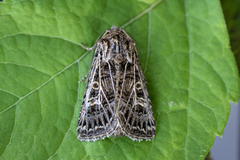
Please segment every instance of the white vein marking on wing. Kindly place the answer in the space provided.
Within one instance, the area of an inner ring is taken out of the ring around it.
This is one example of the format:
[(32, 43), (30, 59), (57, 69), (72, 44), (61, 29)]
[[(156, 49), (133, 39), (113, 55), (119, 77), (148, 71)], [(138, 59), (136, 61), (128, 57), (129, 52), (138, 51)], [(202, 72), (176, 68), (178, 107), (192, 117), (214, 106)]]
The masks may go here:
[[(97, 63), (96, 62), (96, 66), (95, 66), (91, 77), (88, 78), (92, 80), (87, 84), (89, 86), (90, 83), (91, 85), (92, 86), (95, 74), (98, 67), (99, 67)], [(85, 101), (85, 108), (88, 108), (89, 106), (89, 102), (88, 104), (90, 92), (92, 87), (88, 88), (87, 91)], [(96, 60), (97, 62), (99, 58), (99, 56), (96, 58), (94, 58), (92, 65), (93, 66)]]
[[(99, 87), (98, 94), (100, 94), (100, 93), (102, 89), (101, 76), (101, 72), (100, 59), (100, 55), (99, 53), (98, 60), (99, 74)], [(100, 113), (100, 118), (102, 121), (102, 123), (104, 127), (105, 131), (106, 129), (106, 127), (104, 123), (103, 122), (104, 122), (103, 119), (103, 115), (101, 111), (100, 110), (100, 105), (103, 109), (104, 111), (104, 108), (102, 106), (101, 101), (99, 106), (98, 104)], [(98, 101), (99, 101), (100, 97), (99, 95)]]
[(80, 116), (83, 117), (79, 120), (81, 120), (81, 123), (77, 128), (78, 131), (80, 128), (80, 133), (82, 130), (81, 128), (83, 128), (84, 117), (85, 117), (86, 112), (81, 113), (84, 114)]
[[(132, 89), (132, 91), (128, 99), (126, 106), (127, 109), (129, 102), (129, 101), (131, 97), (133, 92), (134, 92), (134, 89)], [(129, 113), (127, 121), (128, 121), (130, 115), (132, 111), (132, 109)]]
[[(106, 96), (103, 90), (100, 91), (103, 93), (104, 97), (106, 100), (110, 109), (112, 112), (113, 115), (113, 110), (111, 109), (110, 104), (107, 98), (106, 97)], [(101, 103), (100, 102), (100, 104), (101, 104)]]
[(108, 122), (109, 124), (110, 122), (109, 118), (106, 114), (106, 109), (102, 106), (104, 105), (100, 104), (103, 109), (105, 110), (104, 114), (106, 115)]
[[(134, 106), (135, 108), (132, 119), (131, 126), (132, 127), (135, 119), (136, 107), (137, 106), (133, 103), (131, 107), (131, 113), (133, 109)], [(129, 113), (129, 115), (130, 115), (130, 114)], [(128, 117), (128, 119), (129, 119), (129, 118)]]
[[(128, 61), (125, 66), (125, 68), (123, 77), (123, 81), (120, 95), (118, 104), (117, 109), (119, 109), (119, 107), (121, 100), (122, 96), (122, 92), (124, 85), (126, 75), (126, 71), (128, 63)], [(127, 106), (126, 105), (126, 107), (127, 107)]]
[[(102, 121), (102, 123), (104, 127), (105, 131), (106, 130), (106, 126), (104, 122), (103, 124), (104, 120), (103, 122), (103, 115), (101, 111), (100, 113), (100, 117)], [(98, 105), (100, 106), (104, 109), (102, 105), (103, 104)], [(99, 109), (100, 109), (100, 108), (99, 107)]]
[[(136, 67), (135, 68), (136, 62), (136, 57), (135, 55), (134, 58), (134, 85), (133, 83), (134, 87), (133, 90), (134, 88), (134, 92), (135, 96), (134, 97), (134, 101), (132, 105), (131, 110), (132, 110), (134, 106), (135, 108), (133, 116), (134, 120), (133, 118), (132, 121), (131, 128), (133, 126), (135, 118), (136, 109), (136, 105), (135, 105), (137, 100), (136, 99), (136, 93), (135, 82), (136, 78), (135, 80), (136, 75), (136, 71), (135, 73)], [(136, 53), (134, 54), (136, 55)]]
[[(135, 96), (133, 100), (134, 101), (131, 107), (131, 109), (128, 116), (127, 122), (129, 122), (129, 118), (132, 112), (133, 106), (135, 104), (136, 98), (135, 85), (135, 61), (136, 57), (134, 57), (134, 78), (133, 87), (132, 91), (130, 95), (126, 106), (128, 106), (128, 104), (133, 92), (135, 93)], [(135, 113), (135, 112), (134, 111), (134, 113)], [(131, 126), (132, 126), (132, 125), (131, 124)]]
[[(99, 61), (100, 57), (98, 56), (100, 55), (99, 53), (97, 58), (94, 57), (94, 59), (92, 63), (92, 65), (93, 67), (95, 63), (96, 63), (96, 67), (95, 65), (94, 69), (92, 73), (92, 77), (91, 77), (92, 79), (91, 80), (87, 85), (89, 86), (90, 83), (91, 85), (92, 86), (94, 78), (96, 71), (99, 66), (99, 65), (95, 62), (98, 61)], [(86, 95), (85, 102), (85, 106), (83, 107), (87, 108), (85, 110), (85, 114), (87, 113), (86, 111), (89, 106), (89, 102), (87, 101), (89, 101), (89, 97), (90, 93), (92, 87), (90, 88), (88, 88)], [(87, 116), (86, 117), (86, 126), (88, 126), (88, 122), (89, 120)], [(88, 130), (86, 130), (87, 135), (88, 134)], [(90, 77), (89, 78), (90, 80)], [(99, 93), (98, 94), (99, 96)]]
[(111, 71), (111, 67), (109, 63), (107, 61), (109, 68), (110, 74), (112, 86), (114, 93), (115, 95), (115, 90), (113, 80)]
[[(112, 112), (113, 115), (113, 110), (111, 109), (110, 104), (102, 88), (102, 83), (101, 74), (100, 74), (101, 72), (100, 73), (101, 68), (100, 63), (100, 59), (99, 61), (99, 76), (100, 76), (99, 79), (99, 91), (100, 93), (98, 94), (102, 94), (101, 93), (105, 96), (104, 97), (106, 100), (108, 104), (108, 106)], [(112, 81), (112, 85), (114, 92), (115, 94), (114, 86), (113, 88), (113, 83)], [(110, 77), (111, 75), (111, 69), (110, 71)], [(101, 105), (102, 103), (99, 99), (100, 103)], [(112, 76), (111, 79), (112, 80)], [(109, 63), (108, 64), (109, 66)], [(110, 69), (110, 66), (109, 67)]]

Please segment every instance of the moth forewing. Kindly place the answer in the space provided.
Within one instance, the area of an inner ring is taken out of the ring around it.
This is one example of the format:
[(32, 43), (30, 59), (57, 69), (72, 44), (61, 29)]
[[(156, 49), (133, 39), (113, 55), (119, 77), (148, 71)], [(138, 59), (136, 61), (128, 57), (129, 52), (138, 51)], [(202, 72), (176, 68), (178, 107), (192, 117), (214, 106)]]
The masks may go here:
[(149, 140), (155, 137), (155, 121), (153, 115), (152, 108), (147, 89), (144, 77), (140, 64), (135, 46), (135, 42), (131, 39), (123, 29), (113, 26), (105, 32), (101, 39), (97, 41), (96, 47), (92, 64), (88, 79), (87, 85), (83, 99), (81, 110), (78, 122), (77, 132), (79, 141), (94, 141), (111, 136), (127, 136), (135, 141)]

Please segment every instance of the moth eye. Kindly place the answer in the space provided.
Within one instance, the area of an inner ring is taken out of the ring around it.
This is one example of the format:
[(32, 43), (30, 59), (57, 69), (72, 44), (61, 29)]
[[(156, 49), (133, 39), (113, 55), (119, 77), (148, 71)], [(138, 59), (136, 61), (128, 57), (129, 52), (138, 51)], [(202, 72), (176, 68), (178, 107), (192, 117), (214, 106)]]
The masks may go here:
[(99, 83), (95, 81), (92, 83), (92, 87), (94, 90), (98, 90), (99, 88)]
[(142, 89), (142, 84), (139, 82), (138, 81), (135, 85), (136, 89), (138, 90)]

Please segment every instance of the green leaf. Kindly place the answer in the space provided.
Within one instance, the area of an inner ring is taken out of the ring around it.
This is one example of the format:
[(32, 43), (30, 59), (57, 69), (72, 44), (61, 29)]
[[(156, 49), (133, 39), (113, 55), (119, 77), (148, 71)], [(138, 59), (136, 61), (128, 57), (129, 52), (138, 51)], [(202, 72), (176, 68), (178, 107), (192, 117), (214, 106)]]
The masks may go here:
[[(0, 159), (162, 159), (204, 159), (213, 144), (216, 135), (222, 135), (230, 110), (230, 101), (237, 102), (238, 98), (238, 73), (234, 56), (230, 49), (228, 36), (221, 8), (218, 0), (205, 1), (151, 0), (110, 1), (104, 0), (99, 1), (89, 0), (81, 1), (67, 0), (49, 1), (45, 0), (23, 1), (4, 0), (4, 2), (0, 2), (0, 125)], [(156, 122), (156, 137), (151, 141), (135, 142), (126, 137), (108, 138), (93, 143), (87, 142), (79, 142), (76, 135), (76, 128), (83, 95), (86, 83), (77, 83), (86, 75), (91, 64), (91, 54), (85, 51), (78, 43), (92, 47), (99, 35), (113, 25), (120, 27), (124, 26), (125, 30), (133, 36), (139, 49), (139, 54), (142, 66), (144, 72)]]

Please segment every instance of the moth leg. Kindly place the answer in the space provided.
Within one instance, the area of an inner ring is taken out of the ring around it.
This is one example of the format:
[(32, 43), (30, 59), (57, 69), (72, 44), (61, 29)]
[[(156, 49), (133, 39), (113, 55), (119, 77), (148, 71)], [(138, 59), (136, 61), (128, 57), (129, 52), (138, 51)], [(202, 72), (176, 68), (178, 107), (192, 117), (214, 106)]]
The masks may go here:
[(90, 71), (79, 81), (77, 82), (80, 83), (86, 79), (89, 75)]
[(81, 44), (79, 45), (82, 47), (86, 50), (92, 50), (96, 47), (96, 43), (91, 47), (87, 47)]

